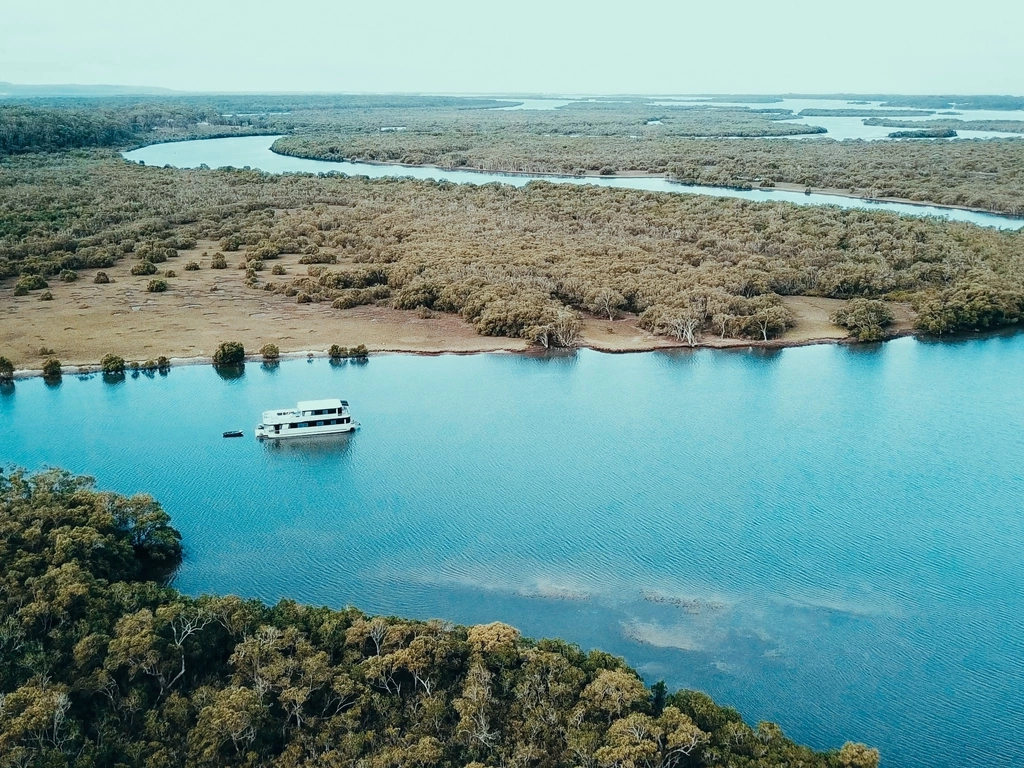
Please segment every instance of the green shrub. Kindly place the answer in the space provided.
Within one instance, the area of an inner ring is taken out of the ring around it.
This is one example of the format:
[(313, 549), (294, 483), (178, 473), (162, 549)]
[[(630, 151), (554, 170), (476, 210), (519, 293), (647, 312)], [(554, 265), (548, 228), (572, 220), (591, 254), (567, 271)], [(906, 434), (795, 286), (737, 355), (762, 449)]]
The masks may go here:
[(212, 257), (211, 264), (211, 269), (227, 269), (227, 263), (224, 255), (218, 252)]
[(61, 281), (66, 282), (72, 282), (77, 281), (78, 277), (77, 272), (71, 269), (65, 269), (60, 272), (59, 277)]
[(55, 356), (55, 350), (48, 347), (44, 346), (39, 348), (37, 352), (40, 356), (45, 357)]
[(164, 292), (167, 290), (168, 286), (167, 282), (162, 279), (152, 279), (147, 286), (147, 292), (155, 293), (158, 292)]
[(173, 270), (166, 270), (164, 274), (165, 277), (169, 278), (173, 278), (177, 276), (175, 271)]
[(0, 356), (0, 380), (8, 380), (13, 378), (15, 368), (11, 360), (3, 356)]
[(39, 295), (39, 301), (49, 301), (53, 300), (53, 296), (50, 291), (46, 291)]
[(156, 263), (160, 263), (164, 262), (169, 258), (177, 257), (177, 251), (172, 248), (168, 248), (162, 245), (154, 243), (147, 243), (138, 247), (135, 252), (137, 257), (141, 260), (147, 260)]
[(331, 307), (337, 309), (346, 309), (373, 303), (389, 297), (392, 289), (387, 285), (374, 285), (366, 288), (351, 288), (345, 289), (336, 294)]
[(17, 283), (14, 288), (13, 293), (14, 296), (23, 296), (28, 294), (28, 290), (23, 284)]
[(158, 370), (164, 371), (170, 368), (170, 360), (165, 356), (159, 356), (156, 361)]
[(220, 344), (213, 356), (213, 362), (217, 365), (234, 365), (244, 362), (245, 354), (244, 346), (240, 342), (228, 341)]
[(244, 242), (242, 238), (238, 233), (235, 233), (221, 240), (220, 247), (225, 251), (237, 251)]
[(351, 348), (345, 347), (336, 344), (332, 344), (327, 353), (331, 359), (364, 359), (368, 357), (369, 351), (363, 343)]
[(887, 306), (881, 301), (861, 298), (855, 298), (846, 302), (844, 306), (832, 314), (830, 319), (834, 323), (850, 330), (852, 335), (861, 341), (878, 341), (884, 336), (884, 328), (892, 323), (893, 317)]
[(271, 272), (272, 275), (283, 275), (287, 273), (283, 265), (277, 264), (272, 267)]
[(193, 260), (187, 263), (184, 268), (187, 271), (196, 271), (200, 269), (199, 263)]
[(278, 360), (279, 356), (280, 356), (279, 349), (274, 343), (267, 343), (260, 349), (260, 353), (265, 361), (273, 361)]
[(919, 315), (916, 322), (917, 328), (927, 333), (938, 335), (960, 331), (981, 330), (1019, 323), (1024, 316), (1024, 295), (1015, 290), (983, 282), (966, 281), (944, 290), (932, 298), (920, 302), (917, 308)]
[(300, 257), (299, 262), (301, 264), (337, 264), (337, 257), (333, 254), (317, 253), (315, 254), (307, 254)]
[(299, 292), (296, 297), (296, 304), (303, 304), (312, 303), (312, 298), (307, 294), (303, 292)]
[(96, 284), (107, 284), (111, 282), (109, 277), (106, 272), (100, 271), (95, 276), (93, 282)]
[(47, 379), (59, 379), (62, 375), (62, 367), (60, 361), (55, 358), (49, 358), (43, 364), (42, 369), (43, 377)]
[(106, 354), (101, 360), (100, 364), (102, 372), (108, 374), (119, 374), (124, 372), (125, 368), (125, 361), (122, 357), (112, 354)]
[[(45, 289), (48, 288), (48, 282), (40, 275), (34, 274), (32, 275), (24, 275), (18, 280), (15, 287), (16, 295), (23, 295), (29, 291)], [(18, 288), (22, 289), (22, 293), (18, 293)]]
[(146, 276), (156, 274), (157, 270), (155, 264), (149, 261), (142, 261), (133, 265), (130, 270), (131, 275), (136, 276)]

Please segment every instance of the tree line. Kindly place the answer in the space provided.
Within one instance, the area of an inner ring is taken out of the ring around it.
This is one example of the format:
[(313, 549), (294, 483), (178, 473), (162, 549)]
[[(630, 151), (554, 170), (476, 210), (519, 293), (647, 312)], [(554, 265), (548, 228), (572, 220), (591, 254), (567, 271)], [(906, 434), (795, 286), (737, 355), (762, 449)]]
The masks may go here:
[[(25, 291), (44, 289), (47, 277), (128, 257), (145, 266), (202, 240), (215, 240), (256, 289), (278, 291), (298, 301), (323, 303), (339, 310), (374, 302), (398, 308), (458, 313), (484, 334), (522, 336), (540, 344), (571, 343), (579, 329), (579, 311), (613, 318), (625, 313), (637, 315), (646, 327), (689, 343), (703, 335), (764, 339), (779, 335), (791, 321), (779, 297), (797, 295), (913, 302), (922, 331), (944, 333), (1018, 323), (1024, 310), (1024, 234), (958, 223), (875, 212), (544, 183), (518, 188), (496, 184), (478, 186), (413, 180), (270, 174), (241, 170), (177, 170), (140, 167), (100, 153), (84, 156), (20, 156), (0, 166), (0, 275), (18, 277)], [(279, 280), (268, 264), (280, 253), (300, 253), (309, 273)]]
[(772, 722), (748, 726), (737, 712), (696, 691), (668, 692), (663, 682), (649, 687), (621, 659), (556, 640), (529, 640), (502, 623), (466, 627), (444, 622), (368, 616), (353, 608), (331, 610), (284, 600), (273, 606), (232, 596), (189, 597), (167, 585), (181, 559), (181, 538), (158, 503), (146, 494), (129, 497), (94, 490), (91, 480), (55, 469), (35, 474), (13, 469), (0, 478), (0, 765), (44, 768), (120, 766), (363, 766), (367, 768), (495, 766), (626, 768), (683, 768), (687, 766), (876, 768), (878, 752), (851, 742), (839, 750), (817, 752), (794, 743)]
[(912, 129), (944, 128), (951, 129), (1013, 133), (1019, 134), (1024, 133), (1024, 120), (966, 120), (955, 118), (945, 118), (930, 120), (916, 120), (912, 121), (875, 117), (864, 121), (864, 125)]
[(98, 147), (125, 148), (142, 143), (193, 138), (212, 138), (222, 136), (257, 133), (267, 130), (267, 120), (256, 117), (222, 115), (213, 110), (197, 108), (184, 101), (145, 102), (107, 108), (96, 105), (71, 106), (67, 105), (51, 106), (33, 101), (26, 103), (0, 104), (0, 155), (30, 152), (53, 152)]
[[(786, 183), (814, 188), (837, 189), (868, 198), (892, 197), (943, 205), (961, 206), (1024, 216), (1024, 141), (1015, 138), (948, 142), (918, 141), (876, 141), (809, 139), (793, 142), (752, 138), (741, 140), (688, 138), (663, 131), (663, 126), (636, 126), (624, 135), (540, 134), (510, 126), (498, 131), (467, 132), (411, 129), (400, 133), (323, 131), (290, 135), (277, 140), (272, 149), (283, 154), (327, 160), (362, 160), (510, 172), (577, 174), (641, 172), (668, 176), (684, 184), (748, 188)], [(937, 124), (909, 123), (913, 129), (950, 128)]]

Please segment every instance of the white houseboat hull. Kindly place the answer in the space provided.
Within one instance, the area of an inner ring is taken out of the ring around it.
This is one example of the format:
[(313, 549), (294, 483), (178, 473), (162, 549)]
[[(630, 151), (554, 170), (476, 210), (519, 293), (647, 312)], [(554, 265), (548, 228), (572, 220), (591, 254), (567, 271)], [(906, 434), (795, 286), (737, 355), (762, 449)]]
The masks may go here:
[(256, 437), (260, 439), (293, 439), (307, 437), (337, 434), (352, 432), (358, 427), (358, 423), (354, 422), (348, 424), (334, 425), (327, 425), (320, 427), (310, 427), (298, 429), (283, 429), (279, 432), (272, 430), (256, 428)]
[(255, 429), (256, 438), (262, 440), (269, 439), (278, 440), (341, 434), (354, 431), (359, 425), (352, 418), (346, 401), (338, 399), (299, 402), (296, 408), (264, 412), (262, 421)]

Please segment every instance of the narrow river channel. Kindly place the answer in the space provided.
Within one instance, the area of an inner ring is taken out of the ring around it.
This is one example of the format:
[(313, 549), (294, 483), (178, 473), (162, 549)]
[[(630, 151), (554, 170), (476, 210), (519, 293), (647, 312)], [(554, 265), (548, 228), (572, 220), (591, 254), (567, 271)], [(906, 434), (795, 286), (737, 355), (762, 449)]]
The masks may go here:
[(371, 178), (402, 177), (448, 181), (463, 184), (484, 184), (497, 182), (522, 187), (531, 181), (542, 180), (555, 183), (577, 184), (671, 193), (708, 195), (760, 201), (790, 202), (799, 205), (832, 205), (850, 209), (881, 210), (912, 216), (933, 216), (990, 227), (1015, 230), (1024, 227), (1024, 219), (965, 210), (894, 202), (874, 202), (845, 196), (777, 190), (744, 190), (679, 184), (662, 177), (571, 177), (567, 176), (506, 174), (460, 170), (447, 170), (426, 166), (415, 167), (356, 162), (336, 162), (299, 158), (277, 154), (270, 149), (277, 136), (249, 136), (153, 144), (123, 154), (126, 159), (148, 165), (194, 168), (204, 165), (211, 167), (257, 168), (270, 173), (338, 173), (367, 176)]

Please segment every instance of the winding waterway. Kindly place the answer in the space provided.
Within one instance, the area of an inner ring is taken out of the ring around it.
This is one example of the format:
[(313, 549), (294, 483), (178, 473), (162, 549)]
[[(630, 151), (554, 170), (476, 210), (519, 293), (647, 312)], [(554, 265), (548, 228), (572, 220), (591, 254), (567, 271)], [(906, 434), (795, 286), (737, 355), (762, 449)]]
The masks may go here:
[(126, 159), (151, 165), (196, 168), (202, 165), (211, 167), (257, 168), (270, 173), (338, 173), (367, 176), (371, 178), (406, 177), (472, 184), (503, 183), (521, 187), (535, 180), (672, 193), (709, 195), (760, 201), (780, 201), (803, 205), (832, 205), (850, 209), (883, 210), (903, 215), (938, 217), (1004, 229), (1024, 228), (1024, 219), (950, 208), (894, 202), (876, 202), (835, 195), (777, 190), (746, 190), (679, 184), (662, 177), (613, 177), (605, 178), (546, 175), (505, 174), (459, 170), (447, 170), (426, 166), (415, 167), (357, 162), (335, 162), (292, 157), (275, 153), (270, 148), (277, 136), (249, 136), (153, 144), (124, 154)]
[[(57, 387), (34, 378), (0, 389), (3, 459), (33, 468), (54, 464), (95, 476), (103, 489), (151, 492), (162, 501), (185, 538), (186, 558), (176, 585), (188, 593), (212, 592), (360, 607), (369, 611), (466, 622), (507, 621), (535, 636), (557, 636), (626, 656), (648, 679), (705, 689), (752, 720), (776, 719), (790, 736), (823, 748), (854, 738), (879, 746), (889, 768), (983, 768), (1024, 765), (1024, 572), (1022, 568), (1024, 480), (1024, 334), (950, 343), (904, 339), (876, 346), (605, 355), (585, 350), (572, 355), (381, 356), (362, 365), (290, 360), (271, 370), (250, 362), (240, 378), (224, 378), (207, 365), (109, 382), (99, 377), (68, 377)], [(251, 432), (261, 410), (333, 393), (348, 398), (364, 428), (350, 438), (277, 445), (256, 443)], [(227, 429), (246, 429), (246, 439), (222, 440)]]

